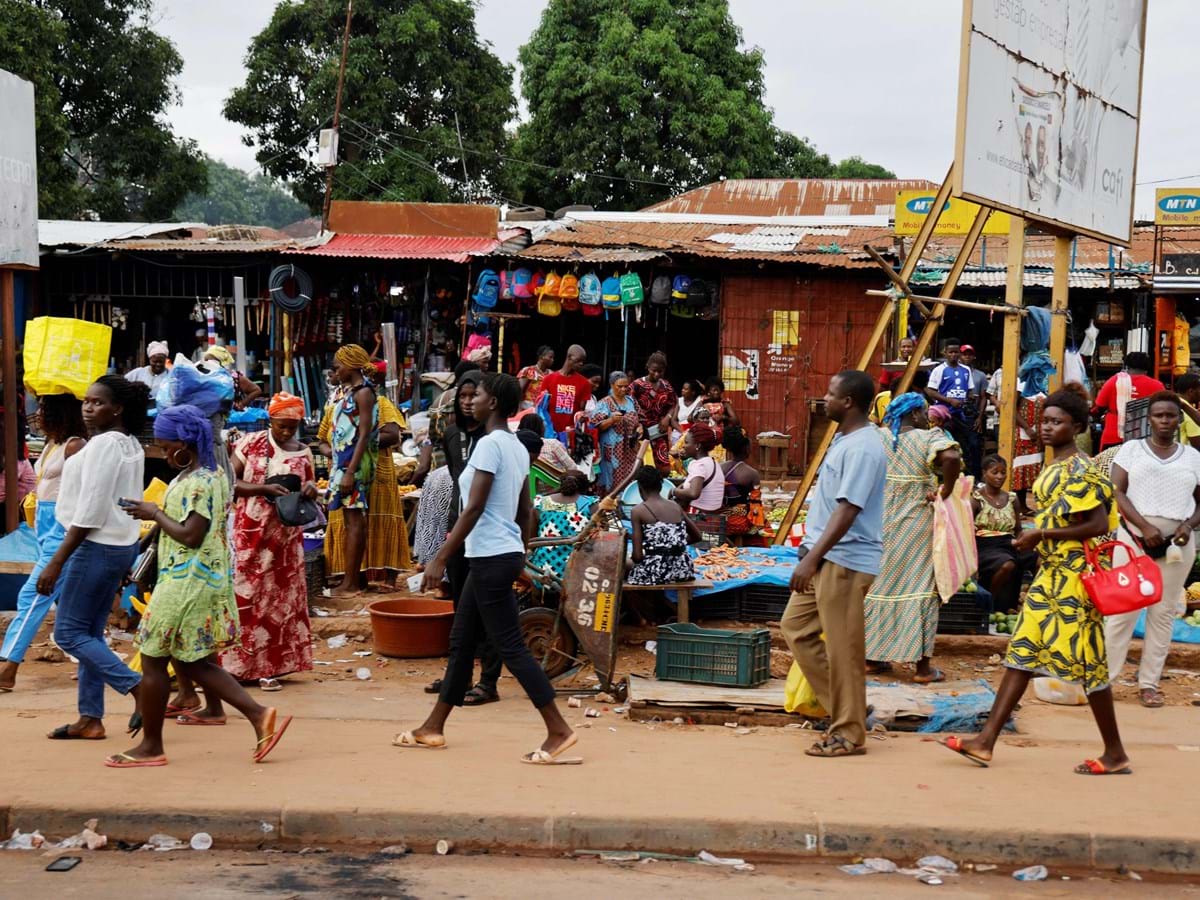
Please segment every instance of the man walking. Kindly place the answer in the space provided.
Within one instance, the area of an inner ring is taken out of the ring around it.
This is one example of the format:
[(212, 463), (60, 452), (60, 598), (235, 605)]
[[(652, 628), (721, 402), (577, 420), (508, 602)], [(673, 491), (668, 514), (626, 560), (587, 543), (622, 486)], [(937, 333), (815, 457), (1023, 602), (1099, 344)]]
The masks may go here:
[(833, 377), (824, 398), (826, 415), (840, 426), (822, 465), (807, 518), (807, 533), (799, 551), (800, 559), (791, 579), (792, 593), (780, 627), (795, 659), (832, 721), (825, 735), (805, 753), (819, 758), (865, 754), (866, 723), (864, 600), (879, 569), (882, 553), (881, 539), (887, 459), (882, 441), (867, 419), (875, 384), (864, 371), (846, 370)]
[(962, 363), (961, 341), (952, 338), (947, 340), (944, 347), (944, 362), (933, 369), (925, 392), (930, 402), (943, 404), (949, 408), (951, 413), (949, 428), (952, 437), (964, 448), (969, 447), (971, 430), (975, 422), (968, 422), (968, 413), (971, 407), (974, 382), (971, 369)]

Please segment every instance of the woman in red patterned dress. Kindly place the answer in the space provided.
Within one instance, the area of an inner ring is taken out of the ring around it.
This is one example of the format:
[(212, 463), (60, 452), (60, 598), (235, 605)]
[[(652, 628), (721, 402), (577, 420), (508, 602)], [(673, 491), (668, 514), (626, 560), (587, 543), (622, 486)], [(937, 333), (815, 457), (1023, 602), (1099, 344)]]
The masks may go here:
[(647, 374), (631, 384), (631, 395), (637, 407), (638, 418), (651, 444), (655, 467), (663, 474), (670, 472), (671, 418), (676, 411), (677, 399), (673, 386), (665, 379), (667, 359), (664, 353), (656, 351), (649, 356), (646, 364)]
[(288, 492), (282, 485), (265, 483), (268, 477), (289, 474), (299, 476), (305, 495), (316, 498), (314, 465), (310, 450), (295, 437), (305, 412), (302, 400), (283, 392), (275, 396), (269, 405), (270, 430), (251, 434), (238, 444), (231, 461), (237, 477), (232, 537), (235, 568), (234, 582), (242, 634), (241, 646), (222, 653), (221, 665), (240, 681), (259, 679), (265, 689), (276, 689), (278, 676), (313, 668), (302, 528), (283, 525), (270, 499)]

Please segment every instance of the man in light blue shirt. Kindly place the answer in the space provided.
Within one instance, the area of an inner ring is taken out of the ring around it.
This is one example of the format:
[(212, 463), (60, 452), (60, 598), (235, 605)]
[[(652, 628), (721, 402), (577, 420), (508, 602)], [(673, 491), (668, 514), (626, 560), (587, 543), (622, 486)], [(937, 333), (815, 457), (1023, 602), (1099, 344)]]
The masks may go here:
[(792, 594), (780, 626), (795, 659), (832, 721), (824, 737), (805, 752), (817, 758), (865, 754), (866, 721), (864, 601), (880, 565), (887, 455), (877, 429), (867, 420), (874, 393), (874, 382), (867, 373), (847, 369), (832, 378), (824, 399), (826, 415), (840, 426), (821, 467), (806, 521), (806, 534), (791, 581)]

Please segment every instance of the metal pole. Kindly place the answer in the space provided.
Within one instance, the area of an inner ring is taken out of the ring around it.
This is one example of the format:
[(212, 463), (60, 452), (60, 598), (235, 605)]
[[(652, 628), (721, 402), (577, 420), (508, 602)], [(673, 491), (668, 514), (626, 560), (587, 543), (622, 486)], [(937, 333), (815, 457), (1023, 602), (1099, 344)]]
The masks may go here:
[(16, 381), (16, 341), (14, 273), (12, 269), (0, 269), (0, 328), (3, 334), (3, 415), (5, 464), (5, 528), (9, 533), (17, 528), (20, 514), (22, 497), (18, 497), (17, 468), (19, 443), (17, 434), (18, 422), (17, 414), (18, 392)]
[[(332, 127), (335, 136), (339, 135), (340, 117), (349, 39), (352, 15), (352, 8), (353, 0), (347, 0), (346, 17), (342, 41), (341, 55), (335, 101), (335, 106)], [(321, 223), (322, 232), (328, 229), (334, 171), (336, 164), (336, 158), (334, 164), (327, 168), (324, 199)]]
[[(999, 416), (999, 454), (1009, 461), (1009, 482), (1014, 468), (1015, 424), (1017, 397), (1017, 375), (1019, 366), (1020, 334), (1020, 316), (1005, 316), (1002, 366), (1003, 372), (997, 404)], [(1012, 216), (1008, 238), (1007, 277), (1005, 304), (1018, 307), (1023, 306), (1023, 289), (1025, 234), (1025, 220), (1018, 216)]]
[(236, 364), (238, 371), (245, 373), (247, 369), (246, 356), (246, 305), (244, 289), (244, 278), (236, 275), (233, 279), (234, 304), (235, 310), (235, 334), (237, 345)]

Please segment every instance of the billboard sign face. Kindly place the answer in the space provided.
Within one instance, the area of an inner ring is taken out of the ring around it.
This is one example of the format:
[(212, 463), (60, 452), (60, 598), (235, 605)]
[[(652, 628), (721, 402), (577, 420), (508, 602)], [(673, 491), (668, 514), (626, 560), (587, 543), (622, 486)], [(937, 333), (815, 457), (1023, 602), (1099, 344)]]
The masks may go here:
[(19, 266), (36, 268), (38, 264), (36, 149), (33, 84), (0, 69), (0, 186), (0, 266)]
[[(896, 191), (894, 230), (896, 235), (914, 235), (918, 233), (926, 217), (932, 212), (937, 192), (923, 191)], [(935, 225), (934, 235), (966, 236), (980, 207), (976, 204), (959, 198), (950, 197)], [(992, 212), (984, 226), (983, 233), (993, 235), (1008, 234), (1010, 217), (1003, 212)]]
[(1146, 0), (966, 0), (960, 81), (955, 194), (1068, 230), (1127, 245), (1131, 237)]
[(1200, 187), (1162, 188), (1156, 190), (1155, 211), (1155, 225), (1200, 225)]

